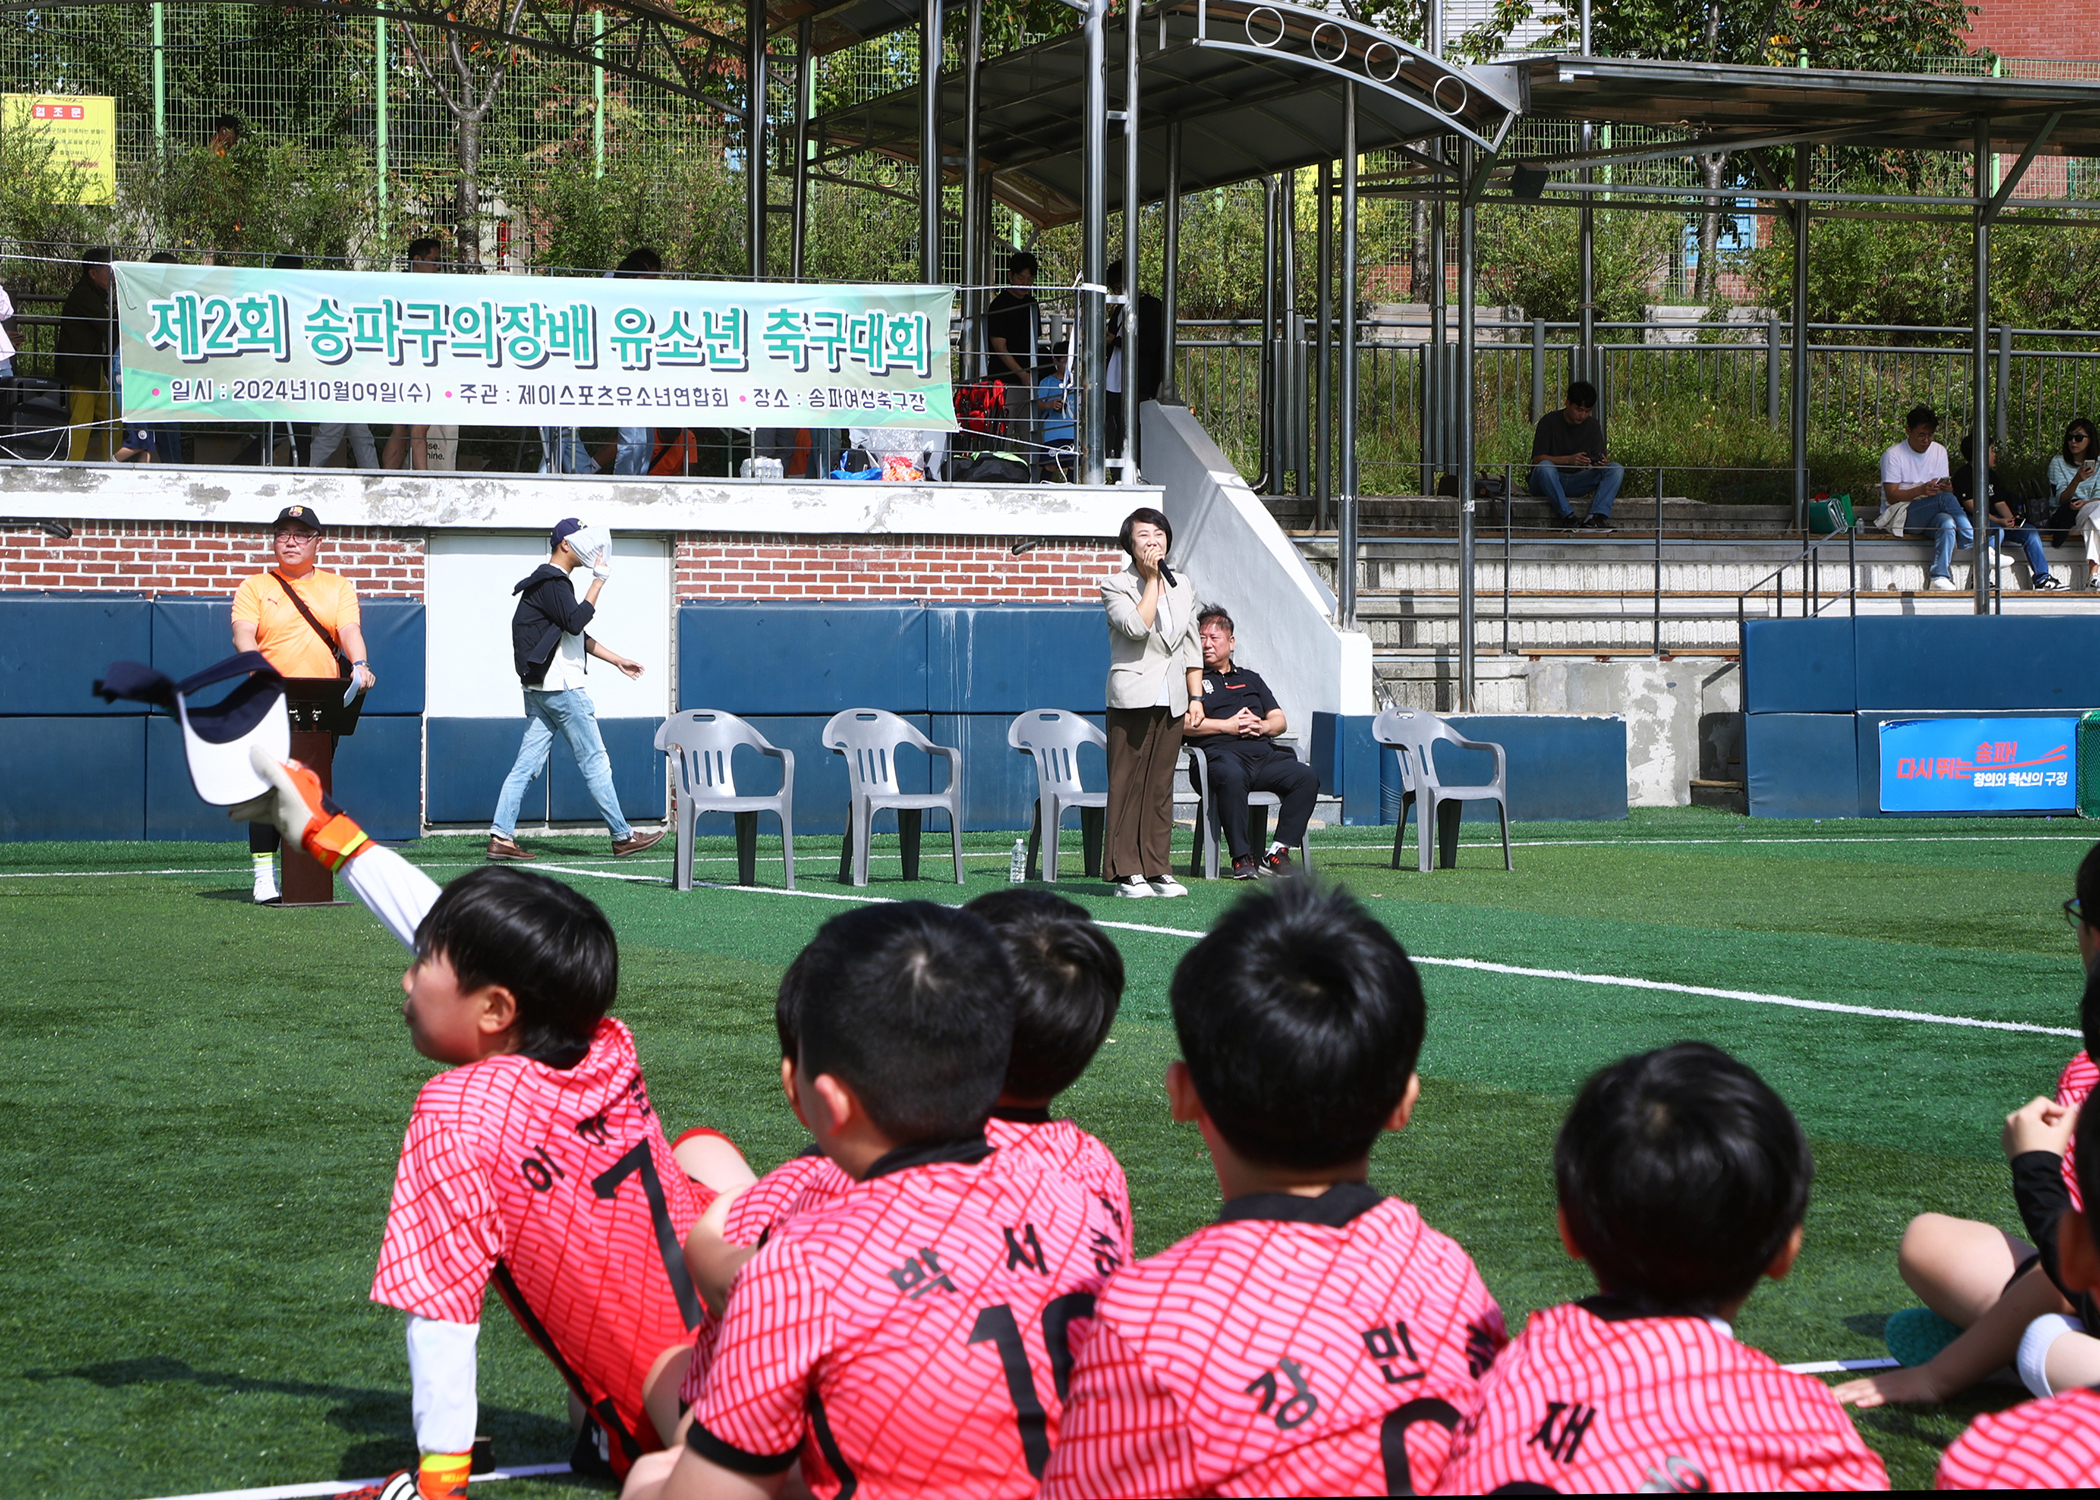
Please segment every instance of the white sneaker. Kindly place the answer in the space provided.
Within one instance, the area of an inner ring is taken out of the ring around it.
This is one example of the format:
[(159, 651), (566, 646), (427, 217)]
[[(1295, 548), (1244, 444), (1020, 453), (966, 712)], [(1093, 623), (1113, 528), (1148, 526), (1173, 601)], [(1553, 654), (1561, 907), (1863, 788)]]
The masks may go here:
[(1955, 591), (1957, 587), (1951, 577), (1937, 576), (1930, 579), (1929, 588), (1935, 591)]
[(1155, 893), (1153, 888), (1143, 877), (1132, 876), (1111, 882), (1115, 894), (1120, 897), (1139, 898), (1152, 897)]
[(252, 898), (255, 904), (265, 904), (278, 901), (281, 895), (274, 874), (270, 872), (258, 872), (254, 879)]
[(1187, 888), (1176, 881), (1170, 876), (1148, 878), (1146, 882), (1152, 894), (1161, 897), (1182, 897), (1188, 894)]

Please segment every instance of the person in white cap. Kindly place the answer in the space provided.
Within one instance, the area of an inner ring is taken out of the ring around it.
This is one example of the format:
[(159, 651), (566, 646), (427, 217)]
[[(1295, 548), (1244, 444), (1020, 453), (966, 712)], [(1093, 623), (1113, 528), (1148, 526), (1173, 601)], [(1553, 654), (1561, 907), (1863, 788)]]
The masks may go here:
[[(604, 660), (633, 680), (643, 675), (642, 665), (613, 651), (586, 633), (609, 572), (611, 541), (609, 532), (569, 517), (553, 527), (549, 560), (514, 587), (519, 600), (513, 619), (514, 656), (529, 721), (516, 760), (503, 785), (486, 855), (493, 860), (528, 860), (535, 857), (515, 841), (516, 824), (525, 789), (547, 764), (554, 736), (564, 737), (612, 835), (614, 858), (641, 853), (661, 840), (666, 832), (637, 833), (622, 815), (591, 698), (585, 688), (588, 657)], [(577, 600), (570, 574), (588, 565), (594, 577), (583, 600)]]

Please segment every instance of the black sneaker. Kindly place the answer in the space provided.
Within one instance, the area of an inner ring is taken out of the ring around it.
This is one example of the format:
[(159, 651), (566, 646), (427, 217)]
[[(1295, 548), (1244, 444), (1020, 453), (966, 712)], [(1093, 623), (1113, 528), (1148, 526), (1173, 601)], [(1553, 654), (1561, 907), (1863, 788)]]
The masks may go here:
[(570, 1458), (571, 1473), (582, 1476), (609, 1479), (615, 1477), (609, 1458), (609, 1446), (602, 1428), (595, 1417), (587, 1416), (577, 1434)]
[(1571, 511), (1569, 513), (1556, 517), (1554, 524), (1563, 529), (1574, 530), (1580, 530), (1583, 523), (1581, 519)]
[(1263, 873), (1260, 860), (1251, 855), (1233, 860), (1229, 878), (1236, 880), (1255, 880)]
[(1296, 872), (1287, 849), (1275, 849), (1268, 853), (1259, 863), (1260, 875), (1265, 878), (1286, 877)]
[(1588, 514), (1577, 529), (1609, 533), (1614, 530), (1608, 517), (1593, 512)]

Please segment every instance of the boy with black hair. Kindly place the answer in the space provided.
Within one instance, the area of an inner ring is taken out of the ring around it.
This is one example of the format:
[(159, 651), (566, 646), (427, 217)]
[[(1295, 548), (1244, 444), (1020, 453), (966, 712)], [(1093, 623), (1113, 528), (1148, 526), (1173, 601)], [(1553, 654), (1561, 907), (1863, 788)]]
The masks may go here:
[(508, 866), (483, 866), (442, 889), (392, 851), (378, 847), (322, 793), (312, 771), (255, 754), (272, 791), (232, 810), (235, 819), (266, 819), (336, 872), (416, 957), (402, 979), (411, 1041), (421, 1055), (450, 1066), (422, 1086), (408, 1125), (371, 1297), (405, 1312), (422, 1500), (462, 1500), (476, 1427), (476, 1350), (482, 1306), (490, 1282), (590, 1415), (584, 1436), (616, 1475), (662, 1441), (645, 1411), (644, 1390), (668, 1343), (689, 1335), (701, 1312), (678, 1248), (714, 1192), (679, 1171), (645, 1088), (631, 1032), (607, 1014), (618, 990), (618, 946), (602, 911), (568, 885)]
[[(2005, 1411), (1981, 1415), (1944, 1453), (1935, 1482), (1940, 1489), (2026, 1488), (2061, 1489), (2090, 1488), (2100, 1483), (2100, 1393), (2082, 1383), (2063, 1386), (2050, 1381), (2061, 1392)], [(2088, 1311), (2100, 1286), (2100, 1250), (2089, 1215), (2080, 1209), (2061, 1204), (2044, 1261), (2051, 1275)], [(2034, 1127), (2056, 1134), (2058, 1146), (2075, 1130), (2077, 1171), (2083, 1202), (2100, 1200), (2100, 1110), (2089, 1117), (2077, 1110), (2035, 1111)], [(2039, 1141), (2015, 1141), (2008, 1121), (2008, 1150), (2015, 1144), (2031, 1146), (2033, 1157), (2050, 1158), (2050, 1145)], [(2056, 1161), (2044, 1159), (2029, 1164), (2034, 1176), (2045, 1182), (2056, 1176)], [(2019, 1175), (2025, 1154), (2014, 1157), (2015, 1175)], [(2028, 1375), (2027, 1350), (2022, 1349), (2022, 1375)], [(2043, 1369), (2050, 1369), (2052, 1351), (2044, 1351)]]
[(1464, 1250), (1423, 1223), (1415, 1207), (1367, 1187), (1369, 1154), (1380, 1133), (1405, 1127), (1419, 1091), (1414, 1070), (1426, 1023), (1419, 978), (1395, 938), (1346, 895), (1294, 880), (1239, 902), (1179, 963), (1170, 994), (1183, 1056), (1165, 1077), (1174, 1119), (1199, 1125), (1226, 1198), (1221, 1221), (1116, 1274), (1097, 1299), (1095, 1327), (1076, 1352), (1061, 1439), (1044, 1479), (1045, 1498), (1221, 1494), (1408, 1494), (1436, 1479), (1450, 1442), (1449, 1430), (1506, 1338), (1501, 1314)]
[(741, 1271), (687, 1430), (686, 1451), (639, 1465), (625, 1492), (629, 1500), (782, 1493), (797, 1462), (815, 1495), (1032, 1496), (1057, 1432), (1070, 1325), (1089, 1316), (1102, 1277), (1092, 1248), (1109, 1221), (1094, 1199), (1029, 1159), (990, 1148), (983, 1131), (1008, 1069), (1014, 1024), (1013, 977), (996, 935), (976, 915), (922, 901), (859, 907), (827, 922), (798, 961), (796, 1105), (824, 1153), (854, 1184), (832, 1203), (798, 1210)]
[(1798, 1254), (1814, 1165), (1806, 1139), (1787, 1105), (1750, 1068), (1705, 1043), (1688, 1042), (1620, 1060), (1590, 1077), (1566, 1118), (1554, 1150), (1560, 1233), (1569, 1256), (1590, 1262), (1600, 1295), (1537, 1312), (1484, 1379), (1438, 1484), (1438, 1493), (1477, 1494), (1502, 1488), (1592, 1492), (1888, 1488), (1887, 1474), (1822, 1381), (1785, 1371), (1767, 1356), (1736, 1341), (1729, 1325), (1761, 1279), (1785, 1277)]

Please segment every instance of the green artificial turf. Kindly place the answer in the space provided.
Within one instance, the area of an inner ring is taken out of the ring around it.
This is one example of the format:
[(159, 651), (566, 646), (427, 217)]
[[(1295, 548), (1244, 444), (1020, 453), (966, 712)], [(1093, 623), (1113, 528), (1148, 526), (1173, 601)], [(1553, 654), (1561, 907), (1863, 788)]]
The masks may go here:
[[(431, 1066), (409, 1049), (397, 1002), (403, 953), (362, 909), (255, 910), (238, 845), (0, 845), (0, 1033), (8, 1047), (0, 1162), (9, 1191), (0, 1231), (0, 1446), (11, 1496), (152, 1496), (381, 1474), (413, 1458), (399, 1315), (366, 1300), (404, 1119)], [(1738, 1332), (1784, 1361), (1879, 1356), (1881, 1320), (1912, 1301), (1894, 1273), (1894, 1245), (1909, 1216), (1931, 1208), (2018, 1227), (1996, 1138), (2005, 1111), (2051, 1086), (2074, 1037), (1781, 1005), (1777, 999), (2075, 1030), (2080, 976), (2058, 905), (2088, 844), (2083, 824), (2055, 821), (1765, 823), (1684, 808), (1601, 825), (1520, 825), (1514, 874), (1470, 824), (1458, 870), (1424, 875), (1387, 868), (1388, 829), (1331, 829), (1315, 836), (1317, 865), (1361, 896), (1423, 962), (1431, 1019), (1415, 1123), (1379, 1148), (1373, 1178), (1468, 1246), (1515, 1328), (1531, 1310), (1590, 1290), (1554, 1233), (1549, 1148), (1566, 1101), (1587, 1071), (1628, 1051), (1699, 1036), (1736, 1051), (1787, 1095), (1815, 1144), (1819, 1178), (1798, 1270), (1751, 1300)], [(842, 897), (914, 895), (949, 902), (1004, 883), (1010, 837), (972, 836), (962, 888), (930, 844), (920, 883), (901, 883), (892, 839), (877, 839), (876, 885), (859, 894), (836, 882), (836, 840), (798, 840), (802, 892), (667, 888), (668, 858), (607, 861), (601, 840), (545, 840), (551, 862), (605, 907), (622, 939), (621, 1003), (667, 1126), (704, 1122), (728, 1131), (762, 1170), (804, 1144), (779, 1096), (771, 999), (781, 969)], [(1165, 992), (1175, 961), (1241, 890), (1194, 880), (1187, 900), (1116, 901), (1095, 881), (1061, 885), (1116, 929), (1131, 983), (1112, 1041), (1060, 1106), (1115, 1148), (1130, 1178), (1141, 1254), (1159, 1249), (1213, 1215), (1218, 1191), (1196, 1134), (1168, 1122), (1159, 1077), (1175, 1051)], [(482, 1423), (506, 1463), (558, 1462), (570, 1446), (559, 1378), (493, 1303), (483, 1332)], [(2020, 1394), (1991, 1386), (1945, 1408), (1878, 1409), (1858, 1419), (1899, 1485), (1927, 1485), (1939, 1451), (1972, 1415)], [(430, 838), (406, 851), (441, 880), (479, 861), (479, 840)], [(1749, 993), (1764, 1000), (1579, 982), (1576, 973)], [(578, 1494), (578, 1480), (496, 1485), (492, 1500)], [(701, 878), (734, 879), (729, 840), (702, 840)], [(759, 878), (778, 888), (777, 854)]]

